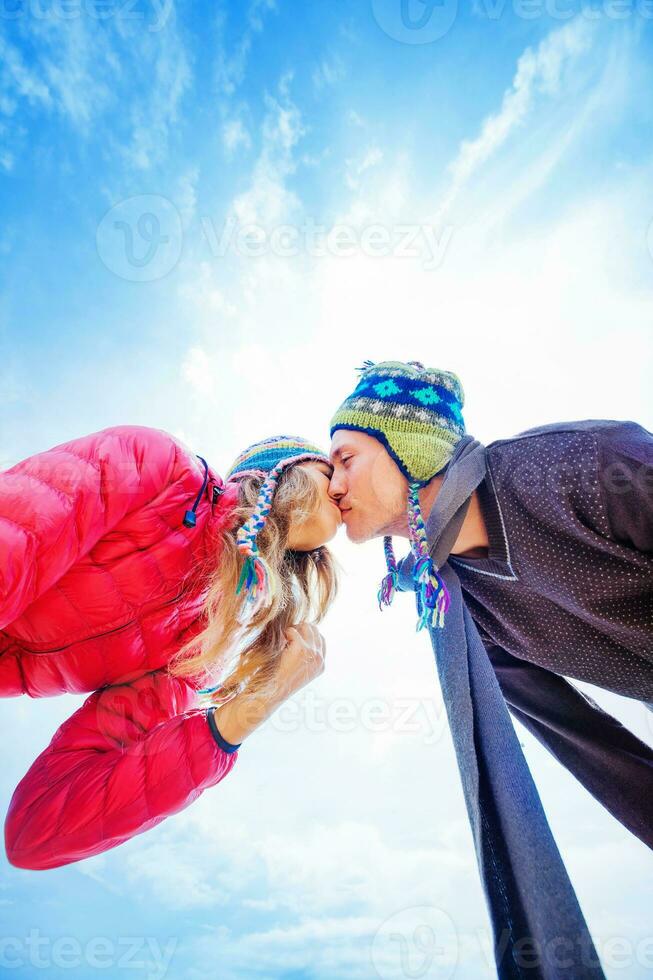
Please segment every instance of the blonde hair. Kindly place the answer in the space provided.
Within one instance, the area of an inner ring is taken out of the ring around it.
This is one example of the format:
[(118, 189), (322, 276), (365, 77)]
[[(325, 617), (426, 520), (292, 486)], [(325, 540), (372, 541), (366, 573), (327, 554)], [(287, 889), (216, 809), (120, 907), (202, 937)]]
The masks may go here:
[(200, 697), (208, 704), (224, 704), (246, 687), (251, 694), (273, 689), (274, 676), (287, 641), (286, 630), (303, 622), (320, 623), (336, 596), (338, 586), (336, 560), (324, 545), (306, 553), (287, 549), (289, 529), (301, 525), (315, 513), (319, 504), (319, 489), (309, 473), (299, 465), (292, 465), (282, 472), (265, 525), (257, 539), (260, 554), (269, 569), (269, 600), (248, 620), (241, 622), (245, 593), (235, 594), (244, 560), (236, 544), (237, 530), (252, 513), (264, 478), (255, 474), (239, 477), (238, 504), (233, 513), (230, 530), (223, 530), (218, 537), (219, 555), (216, 567), (209, 575), (207, 594), (201, 615), (207, 621), (202, 631), (178, 650), (168, 665), (168, 671), (175, 676), (207, 675), (215, 684), (215, 670), (220, 667), (224, 673), (231, 666), (218, 691)]

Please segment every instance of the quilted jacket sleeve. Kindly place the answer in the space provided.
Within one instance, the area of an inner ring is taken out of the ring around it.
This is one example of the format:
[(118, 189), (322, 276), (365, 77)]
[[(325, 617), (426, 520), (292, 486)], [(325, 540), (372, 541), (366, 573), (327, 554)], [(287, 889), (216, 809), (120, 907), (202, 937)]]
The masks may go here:
[(486, 647), (505, 699), (513, 716), (523, 724), (554, 757), (566, 767), (609, 812), (643, 842), (653, 849), (653, 749), (639, 739), (628, 729), (565, 678), (546, 669), (513, 656), (499, 646), (489, 643)]
[(15, 789), (5, 821), (5, 844), (8, 860), (16, 867), (37, 870), (59, 867), (111, 849), (190, 805), (204, 790), (220, 782), (236, 764), (238, 747), (222, 740), (210, 710), (188, 706), (196, 704), (195, 693), (188, 683), (161, 670), (144, 675), (129, 684), (109, 686), (94, 692), (60, 728)]
[(59, 445), (25, 459), (0, 473), (0, 631), (15, 620), (27, 606), (50, 587), (128, 513), (154, 498), (172, 478), (177, 452), (177, 442), (164, 431), (148, 427), (126, 425), (111, 427)]

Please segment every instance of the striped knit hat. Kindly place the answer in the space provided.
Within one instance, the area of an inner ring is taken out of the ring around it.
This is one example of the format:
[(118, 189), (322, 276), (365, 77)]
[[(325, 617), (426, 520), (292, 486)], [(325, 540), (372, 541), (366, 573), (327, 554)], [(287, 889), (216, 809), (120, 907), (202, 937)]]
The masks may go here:
[(315, 460), (329, 463), (328, 455), (311, 443), (298, 437), (288, 436), (276, 436), (255, 443), (238, 456), (226, 474), (225, 480), (232, 480), (247, 475), (258, 475), (266, 477), (263, 483), (253, 512), (237, 532), (237, 547), (245, 559), (237, 588), (237, 595), (245, 588), (246, 604), (252, 616), (269, 595), (270, 581), (267, 567), (258, 550), (257, 537), (264, 527), (268, 516), (281, 474), (290, 466), (304, 461)]
[[(419, 362), (366, 362), (359, 370), (361, 376), (358, 385), (333, 416), (330, 426), (331, 437), (339, 428), (364, 432), (381, 441), (409, 482), (408, 515), (411, 548), (415, 557), (414, 575), (418, 609), (418, 630), (427, 625), (442, 626), (449, 603), (449, 594), (443, 581), (435, 569), (429, 552), (425, 526), (419, 502), (419, 490), (446, 467), (459, 440), (466, 432), (463, 418), (464, 392), (459, 378), (450, 372), (425, 367)], [(387, 570), (378, 594), (380, 608), (391, 603), (397, 588), (398, 570), (391, 537), (386, 535), (384, 542)]]

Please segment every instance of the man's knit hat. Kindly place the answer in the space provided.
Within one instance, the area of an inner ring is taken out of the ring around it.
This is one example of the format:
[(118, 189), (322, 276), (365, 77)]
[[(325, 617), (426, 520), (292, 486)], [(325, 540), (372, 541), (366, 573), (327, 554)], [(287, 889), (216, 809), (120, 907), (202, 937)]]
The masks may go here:
[[(419, 503), (418, 491), (446, 467), (458, 442), (466, 432), (463, 418), (464, 392), (459, 378), (451, 372), (425, 367), (418, 361), (404, 362), (391, 361), (376, 363), (367, 360), (359, 370), (361, 377), (354, 391), (341, 405), (331, 420), (330, 429), (331, 437), (339, 428), (361, 431), (381, 441), (409, 483), (408, 512), (411, 547), (416, 559), (414, 571), (419, 615), (418, 630), (427, 625), (441, 626), (450, 601), (447, 589), (434, 567), (429, 553), (425, 527)], [(391, 603), (397, 587), (398, 573), (391, 537), (386, 536), (384, 542), (388, 572), (383, 581), (378, 595), (380, 607)]]
[(361, 378), (353, 393), (343, 402), (331, 421), (331, 435), (339, 428), (353, 429), (365, 432), (381, 441), (409, 481), (425, 484), (446, 465), (458, 440), (466, 432), (461, 412), (464, 402), (464, 395), (460, 379), (451, 372), (426, 368), (418, 362), (383, 362), (376, 364), (368, 360), (360, 370)]
[(266, 477), (261, 487), (254, 511), (237, 532), (237, 547), (245, 559), (237, 589), (238, 595), (245, 586), (247, 606), (253, 614), (269, 594), (270, 580), (267, 567), (258, 550), (257, 538), (265, 525), (281, 475), (289, 467), (298, 463), (313, 460), (329, 463), (328, 455), (312, 443), (295, 436), (276, 436), (255, 443), (242, 452), (233, 463), (227, 472), (225, 479), (229, 481), (248, 475), (258, 475)]

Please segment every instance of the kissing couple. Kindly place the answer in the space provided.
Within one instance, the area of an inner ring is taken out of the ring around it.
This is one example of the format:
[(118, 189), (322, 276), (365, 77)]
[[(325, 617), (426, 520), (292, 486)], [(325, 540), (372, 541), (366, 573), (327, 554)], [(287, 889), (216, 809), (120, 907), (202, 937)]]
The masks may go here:
[[(604, 977), (581, 910), (559, 854), (510, 717), (517, 719), (633, 834), (653, 849), (653, 751), (568, 680), (575, 678), (653, 706), (653, 435), (635, 421), (591, 420), (548, 423), (484, 446), (465, 430), (463, 385), (454, 373), (412, 361), (367, 362), (331, 419), (329, 452), (298, 436), (269, 436), (247, 447), (223, 474), (169, 433), (145, 426), (119, 425), (81, 436), (24, 459), (0, 474), (0, 696), (52, 697), (66, 692), (90, 695), (65, 722), (17, 785), (5, 819), (5, 848), (12, 866), (35, 870), (53, 869), (111, 849), (185, 808), (232, 772), (244, 742), (281, 704), (324, 671), (326, 650), (319, 626), (337, 595), (337, 572), (328, 545), (342, 526), (353, 543), (382, 538), (386, 568), (377, 592), (381, 609), (400, 592), (414, 592), (417, 628), (430, 637), (457, 758), (476, 855), (495, 939), (498, 976), (516, 978), (519, 941), (560, 942), (575, 977)], [(407, 556), (397, 560), (392, 538), (407, 538)], [(561, 977), (557, 962), (542, 965), (539, 976)]]

